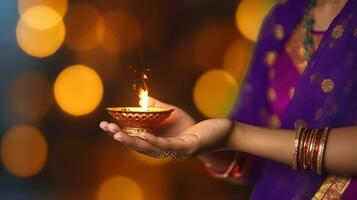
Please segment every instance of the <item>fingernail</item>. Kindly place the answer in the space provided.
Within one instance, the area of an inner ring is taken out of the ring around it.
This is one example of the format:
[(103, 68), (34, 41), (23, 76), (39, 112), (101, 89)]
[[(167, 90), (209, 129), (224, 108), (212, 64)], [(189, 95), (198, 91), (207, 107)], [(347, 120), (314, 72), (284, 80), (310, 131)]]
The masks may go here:
[(138, 136), (142, 139), (147, 141), (148, 139), (146, 135), (145, 134), (141, 134)]
[(114, 139), (118, 140), (118, 141), (122, 142), (122, 137), (118, 135), (114, 135)]

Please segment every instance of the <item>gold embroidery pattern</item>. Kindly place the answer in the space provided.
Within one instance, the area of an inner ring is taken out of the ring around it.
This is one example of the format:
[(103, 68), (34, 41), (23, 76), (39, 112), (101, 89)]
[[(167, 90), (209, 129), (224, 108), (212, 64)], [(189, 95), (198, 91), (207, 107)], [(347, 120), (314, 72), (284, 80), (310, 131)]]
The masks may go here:
[(281, 124), (281, 122), (278, 115), (274, 114), (275, 115), (272, 115), (269, 121), (269, 126), (273, 128), (280, 128)]
[(294, 97), (295, 93), (295, 87), (291, 87), (289, 90), (289, 96), (290, 100)]
[(342, 25), (336, 25), (332, 31), (331, 35), (334, 39), (338, 39), (338, 38), (342, 37), (343, 33), (344, 33), (344, 29)]
[(319, 189), (315, 194), (312, 200), (340, 200), (344, 192), (347, 188), (351, 180), (352, 179), (348, 177), (334, 176), (330, 176), (325, 179), (325, 180), (322, 185)]
[(285, 34), (284, 27), (282, 25), (278, 24), (277, 23), (274, 27), (274, 35), (277, 40), (282, 40), (284, 37), (284, 32)]
[[(306, 35), (306, 31), (302, 23), (301, 22), (293, 33), (286, 45), (285, 49), (289, 56), (292, 60), (294, 64), (297, 68), (300, 73), (302, 73), (305, 69), (307, 65), (307, 62), (304, 55), (305, 51), (303, 42)], [(313, 35), (313, 36), (315, 43), (314, 49), (315, 51), (320, 42), (322, 38), (322, 35)]]
[(271, 66), (274, 65), (275, 62), (277, 57), (277, 52), (275, 51), (270, 51), (266, 53), (264, 57), (264, 61), (267, 66)]
[(268, 98), (269, 101), (274, 102), (276, 100), (277, 96), (276, 92), (275, 92), (274, 88), (268, 88), (267, 94)]
[(330, 79), (324, 79), (321, 83), (321, 90), (322, 88), (323, 92), (328, 93), (332, 92), (334, 88), (334, 82)]

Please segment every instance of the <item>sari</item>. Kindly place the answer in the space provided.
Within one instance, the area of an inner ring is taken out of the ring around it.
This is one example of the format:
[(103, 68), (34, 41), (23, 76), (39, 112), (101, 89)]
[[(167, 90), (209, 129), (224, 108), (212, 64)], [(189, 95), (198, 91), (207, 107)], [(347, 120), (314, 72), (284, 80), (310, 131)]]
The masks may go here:
[[(357, 125), (357, 119), (357, 27), (357, 1), (349, 0), (341, 11), (332, 21), (321, 40), (318, 47), (307, 64), (295, 88), (294, 95), (282, 114), (279, 124), (274, 128), (291, 129), (301, 126), (312, 128), (321, 128), (328, 127), (333, 128)], [(264, 20), (249, 70), (242, 86), (240, 97), (231, 114), (231, 119), (258, 126), (271, 127), (272, 117), (272, 110), (267, 98), (269, 68), (273, 66), (276, 59), (283, 50), (293, 31), (301, 21), (307, 1), (291, 0), (278, 3)], [(294, 170), (289, 166), (261, 158), (249, 155), (251, 162), (249, 166), (254, 173), (246, 175), (249, 182), (255, 185), (251, 199), (357, 199), (357, 180), (353, 177), (344, 177), (325, 174), (320, 176), (309, 170)]]

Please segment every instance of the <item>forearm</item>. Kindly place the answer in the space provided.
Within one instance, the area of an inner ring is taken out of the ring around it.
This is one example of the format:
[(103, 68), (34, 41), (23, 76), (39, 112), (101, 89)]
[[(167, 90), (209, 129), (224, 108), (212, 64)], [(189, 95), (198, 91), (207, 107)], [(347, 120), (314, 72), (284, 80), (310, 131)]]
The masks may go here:
[[(253, 126), (242, 123), (236, 123), (235, 127), (227, 144), (227, 148), (252, 154), (289, 165), (291, 165), (294, 146), (295, 130), (272, 129)], [(328, 173), (343, 175), (357, 175), (357, 127), (347, 127), (345, 128), (341, 128), (331, 129), (327, 142), (324, 162), (324, 166)]]

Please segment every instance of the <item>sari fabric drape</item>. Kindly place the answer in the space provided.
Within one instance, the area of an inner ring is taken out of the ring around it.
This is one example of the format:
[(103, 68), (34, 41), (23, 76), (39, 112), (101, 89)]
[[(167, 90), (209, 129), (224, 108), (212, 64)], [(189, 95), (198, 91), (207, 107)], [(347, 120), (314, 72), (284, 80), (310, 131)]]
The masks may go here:
[[(313, 128), (353, 126), (357, 124), (357, 1), (349, 0), (341, 11), (332, 22), (322, 38), (318, 48), (308, 63), (299, 81), (295, 87), (295, 93), (283, 114), (278, 128), (289, 129), (294, 129), (299, 126)], [(267, 100), (268, 73), (279, 53), (283, 51), (285, 45), (294, 29), (301, 21), (307, 1), (295, 0), (279, 2), (266, 18), (262, 27), (250, 68), (243, 84), (239, 100), (231, 113), (231, 117), (236, 120), (255, 125), (268, 127), (271, 122), (272, 111)], [(255, 176), (255, 181), (250, 181), (256, 185), (251, 199), (312, 199), (326, 179), (328, 175), (320, 176), (311, 171), (293, 170), (289, 166), (255, 157), (257, 161), (253, 167), (259, 170), (259, 176)], [(343, 191), (345, 195), (340, 197), (347, 199), (355, 197), (357, 193), (356, 180), (350, 177)]]

